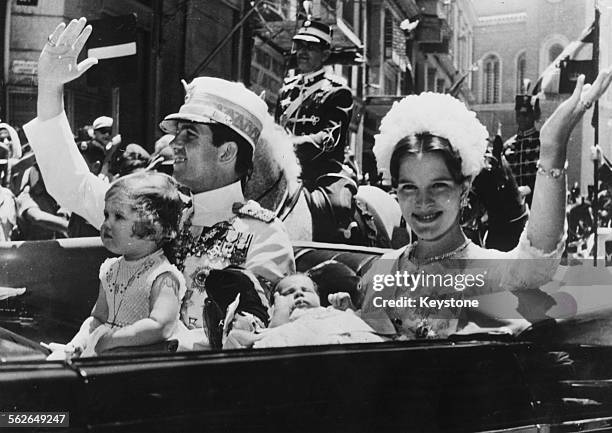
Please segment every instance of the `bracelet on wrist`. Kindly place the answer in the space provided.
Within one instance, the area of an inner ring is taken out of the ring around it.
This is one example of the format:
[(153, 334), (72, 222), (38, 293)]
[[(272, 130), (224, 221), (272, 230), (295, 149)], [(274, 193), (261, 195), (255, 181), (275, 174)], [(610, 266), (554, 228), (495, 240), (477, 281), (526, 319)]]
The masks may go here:
[(543, 175), (550, 178), (557, 179), (561, 177), (565, 174), (568, 164), (566, 160), (563, 168), (552, 168), (548, 169), (543, 166), (539, 160), (538, 160), (536, 165), (537, 169), (537, 175)]

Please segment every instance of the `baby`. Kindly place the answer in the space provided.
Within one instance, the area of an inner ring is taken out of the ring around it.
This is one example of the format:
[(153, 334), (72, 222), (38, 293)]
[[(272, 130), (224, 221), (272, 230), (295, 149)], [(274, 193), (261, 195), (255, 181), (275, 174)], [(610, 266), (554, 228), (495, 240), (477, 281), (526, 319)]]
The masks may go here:
[(349, 294), (344, 292), (329, 294), (328, 299), (332, 307), (322, 307), (316, 283), (306, 274), (298, 273), (285, 277), (279, 281), (274, 289), (270, 323), (267, 329), (260, 330), (257, 334), (236, 329), (231, 331), (223, 348), (235, 348), (252, 347), (256, 348), (355, 343), (385, 341), (380, 337), (375, 335), (373, 329), (356, 315)]

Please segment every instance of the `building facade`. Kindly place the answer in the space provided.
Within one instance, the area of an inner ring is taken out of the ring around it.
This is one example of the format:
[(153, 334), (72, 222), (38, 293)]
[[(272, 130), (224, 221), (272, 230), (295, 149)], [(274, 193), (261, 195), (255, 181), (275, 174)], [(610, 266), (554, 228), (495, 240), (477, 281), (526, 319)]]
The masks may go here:
[[(86, 76), (68, 85), (66, 91), (66, 108), (72, 128), (92, 123), (98, 115), (112, 115), (116, 126), (124, 141), (139, 143), (151, 151), (155, 139), (161, 134), (157, 126), (162, 117), (177, 110), (184, 100), (184, 91), (180, 79), (190, 80), (200, 74), (241, 81), (247, 75), (250, 64), (251, 43), (245, 27), (241, 27), (229, 37), (230, 32), (248, 8), (248, 3), (240, 0), (204, 0), (200, 1), (168, 0), (40, 0), (36, 1), (5, 0), (0, 7), (3, 11), (4, 41), (2, 53), (3, 102), (1, 118), (18, 127), (35, 117), (36, 91), (36, 63), (45, 39), (59, 22), (85, 16), (89, 21), (102, 20), (134, 14), (136, 18), (135, 41), (138, 49), (128, 70), (104, 69), (109, 76), (122, 75), (128, 78), (119, 82), (92, 79)], [(209, 56), (223, 41), (223, 47), (214, 57)], [(102, 69), (103, 60), (95, 68)]]
[(364, 130), (363, 158), (366, 172), (370, 170), (374, 159), (372, 148), (381, 119), (395, 101), (408, 94), (416, 94), (426, 91), (445, 93), (449, 92), (463, 100), (472, 101), (471, 87), (473, 62), (474, 29), (477, 17), (471, 0), (413, 0), (407, 1), (385, 0), (373, 0), (368, 2), (368, 32), (366, 82), (366, 102)]
[[(514, 0), (510, 2), (501, 0), (473, 0), (479, 22), (475, 26), (474, 53), (478, 69), (473, 74), (473, 92), (476, 99), (472, 107), (492, 135), (501, 123), (504, 141), (514, 135), (517, 129), (514, 111), (515, 95), (522, 91), (524, 80), (528, 78), (534, 86), (539, 77), (571, 41), (577, 40), (585, 28), (594, 21), (594, 0)], [(580, 146), (580, 143), (592, 143), (592, 134), (588, 127), (589, 119), (586, 125), (579, 125), (572, 136), (568, 152), (569, 168), (568, 177), (570, 183), (579, 182), (586, 188), (589, 179), (580, 174), (588, 172), (588, 146)], [(542, 111), (540, 126), (566, 95), (548, 95), (540, 103)]]
[[(68, 85), (66, 91), (66, 108), (73, 128), (89, 124), (99, 115), (112, 115), (125, 141), (138, 143), (150, 150), (160, 133), (156, 125), (163, 116), (176, 110), (182, 104), (184, 93), (180, 80), (206, 75), (241, 81), (257, 93), (263, 95), (272, 109), (284, 78), (293, 73), (294, 60), (291, 54), (291, 39), (305, 17), (304, 2), (293, 0), (262, 0), (255, 2), (256, 10), (252, 10), (251, 2), (240, 0), (37, 0), (4, 0), (0, 20), (4, 25), (2, 119), (18, 127), (35, 116), (36, 64), (42, 43), (58, 22), (84, 16), (90, 20), (104, 20), (135, 14), (137, 52), (132, 66), (116, 73), (128, 77), (124, 83), (93, 79), (90, 74)], [(350, 131), (350, 147), (360, 165), (373, 165), (371, 147), (380, 121), (394, 100), (408, 94), (425, 91), (450, 92), (467, 101), (475, 99), (471, 92), (473, 75), (469, 73), (474, 67), (474, 28), (477, 16), (471, 0), (313, 0), (310, 9), (312, 16), (333, 26), (333, 49), (329, 67), (353, 89), (355, 105)], [(111, 68), (106, 75), (115, 77)], [(102, 71), (102, 61), (95, 68)]]
[[(292, 38), (308, 16), (331, 26), (333, 34), (331, 54), (326, 67), (337, 76), (341, 77), (352, 90), (354, 98), (353, 118), (350, 125), (348, 143), (350, 152), (355, 154), (357, 162), (361, 163), (363, 127), (364, 61), (364, 42), (366, 38), (366, 0), (343, 1), (339, 0), (317, 0), (310, 2), (303, 2), (295, 0), (266, 0), (259, 10), (259, 19), (255, 26), (253, 41), (253, 59), (250, 70), (249, 84), (251, 89), (260, 94), (264, 94), (271, 111), (273, 111), (284, 79), (295, 74), (295, 59), (292, 50)], [(304, 3), (310, 3), (307, 11), (304, 7)]]

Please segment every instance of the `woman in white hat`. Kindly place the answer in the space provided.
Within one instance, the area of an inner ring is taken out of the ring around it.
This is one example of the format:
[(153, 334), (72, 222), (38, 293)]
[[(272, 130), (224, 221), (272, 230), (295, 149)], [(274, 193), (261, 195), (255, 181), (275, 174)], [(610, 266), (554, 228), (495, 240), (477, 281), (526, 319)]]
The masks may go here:
[(377, 331), (384, 334), (416, 338), (444, 337), (462, 328), (464, 307), (476, 306), (465, 301), (475, 296), (496, 291), (536, 288), (550, 280), (558, 265), (564, 246), (565, 233), (564, 224), (566, 187), (565, 167), (569, 135), (579, 119), (606, 90), (612, 79), (611, 68), (601, 72), (593, 85), (585, 85), (583, 76), (578, 79), (575, 91), (570, 98), (561, 104), (542, 128), (540, 157), (531, 214), (518, 246), (510, 252), (484, 249), (472, 243), (464, 234), (459, 223), (462, 208), (466, 202), (471, 183), (482, 167), (488, 134), (486, 129), (460, 101), (448, 95), (429, 93), (409, 96), (394, 105), (382, 121), (374, 149), (379, 166), (395, 185), (403, 216), (416, 235), (417, 241), (380, 259), (365, 277), (366, 294), (362, 309), (363, 318)]

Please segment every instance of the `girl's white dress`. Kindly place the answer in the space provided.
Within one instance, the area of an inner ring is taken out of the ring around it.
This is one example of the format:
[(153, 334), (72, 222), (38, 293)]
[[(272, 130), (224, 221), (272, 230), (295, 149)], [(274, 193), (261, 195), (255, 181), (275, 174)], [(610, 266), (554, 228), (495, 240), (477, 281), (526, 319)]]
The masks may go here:
[[(133, 324), (139, 320), (149, 317), (151, 308), (150, 301), (151, 288), (155, 280), (163, 273), (170, 272), (179, 282), (178, 302), (181, 301), (186, 291), (186, 287), (184, 277), (175, 266), (171, 264), (161, 249), (149, 255), (134, 261), (127, 261), (123, 256), (116, 258), (107, 259), (100, 267), (99, 277), (106, 296), (108, 307), (108, 313), (107, 324), (113, 327), (122, 327)], [(179, 319), (177, 313), (176, 322)]]
[[(527, 236), (527, 227), (525, 227), (518, 244), (513, 250), (507, 252), (482, 248), (472, 243), (451, 258), (420, 265), (411, 260), (412, 244), (384, 255), (374, 263), (362, 280), (365, 286), (365, 294), (360, 315), (375, 331), (383, 335), (398, 336), (409, 339), (422, 338), (445, 338), (467, 324), (462, 320), (468, 312), (460, 302), (500, 291), (536, 289), (551, 280), (559, 264), (565, 244), (565, 234), (552, 252), (545, 253), (533, 247)], [(516, 319), (526, 321), (518, 313), (516, 317), (507, 317), (508, 321)]]

